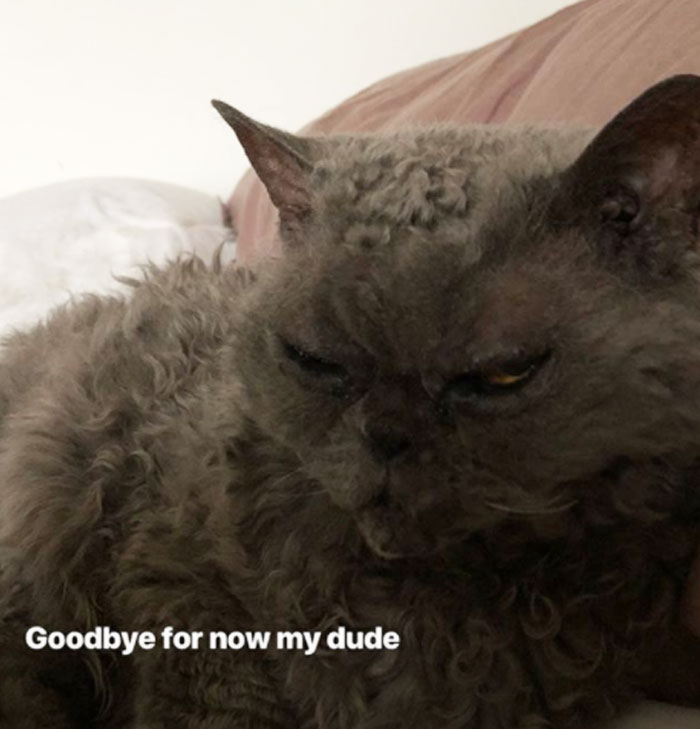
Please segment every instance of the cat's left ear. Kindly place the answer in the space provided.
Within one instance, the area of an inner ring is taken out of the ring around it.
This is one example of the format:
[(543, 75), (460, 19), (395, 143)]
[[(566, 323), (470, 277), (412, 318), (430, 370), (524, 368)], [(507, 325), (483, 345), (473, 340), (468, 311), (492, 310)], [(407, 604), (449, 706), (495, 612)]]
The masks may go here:
[(599, 228), (601, 242), (609, 255), (629, 251), (638, 262), (664, 267), (663, 257), (673, 256), (697, 243), (697, 224), (700, 207), (700, 76), (683, 75), (670, 78), (652, 87), (632, 102), (604, 127), (564, 175), (563, 190), (576, 215)]
[(236, 134), (249, 160), (265, 187), (280, 216), (280, 231), (283, 239), (288, 242), (294, 242), (302, 237), (302, 230), (304, 222), (311, 212), (311, 194), (310, 181), (314, 157), (314, 140), (293, 135), (262, 124), (248, 117), (224, 102), (213, 100), (212, 104)]

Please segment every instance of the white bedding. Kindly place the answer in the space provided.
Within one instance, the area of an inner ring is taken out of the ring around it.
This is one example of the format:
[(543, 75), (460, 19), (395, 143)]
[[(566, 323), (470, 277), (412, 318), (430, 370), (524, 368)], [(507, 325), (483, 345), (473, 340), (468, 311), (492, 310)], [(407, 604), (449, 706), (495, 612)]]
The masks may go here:
[(234, 247), (230, 229), (224, 225), (221, 203), (215, 198), (200, 192), (159, 182), (123, 179), (90, 179), (51, 185), (0, 199), (0, 337), (12, 329), (34, 323), (55, 306), (77, 293), (114, 291), (120, 288), (113, 275), (138, 275), (140, 265), (148, 261), (161, 263), (185, 251), (193, 252), (208, 261), (224, 240), (223, 256), (228, 259), (233, 257)]

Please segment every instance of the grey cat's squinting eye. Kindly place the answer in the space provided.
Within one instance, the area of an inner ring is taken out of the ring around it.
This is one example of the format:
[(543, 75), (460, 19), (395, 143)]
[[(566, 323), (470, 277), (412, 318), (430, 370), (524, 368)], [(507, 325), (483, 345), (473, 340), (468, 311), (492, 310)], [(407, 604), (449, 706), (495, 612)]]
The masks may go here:
[(450, 380), (443, 391), (443, 396), (451, 400), (457, 400), (504, 395), (518, 391), (529, 383), (541, 367), (549, 358), (551, 354), (550, 349), (535, 356), (529, 355), (520, 355), (504, 360), (491, 363), (486, 366), (468, 371)]
[(343, 398), (347, 397), (352, 380), (349, 372), (343, 365), (311, 353), (294, 344), (280, 338), (283, 353), (299, 372), (314, 379), (328, 383), (330, 387), (330, 393), (335, 397)]
[[(549, 358), (551, 352), (548, 350), (535, 356), (519, 355), (468, 371), (450, 380), (442, 391), (442, 397), (455, 401), (478, 397), (488, 397), (508, 394), (519, 390), (529, 382), (540, 368)], [(285, 355), (295, 366), (305, 374), (317, 378), (334, 382), (333, 394), (341, 395), (351, 380), (349, 372), (343, 365), (307, 351), (285, 340), (281, 340), (282, 348)]]

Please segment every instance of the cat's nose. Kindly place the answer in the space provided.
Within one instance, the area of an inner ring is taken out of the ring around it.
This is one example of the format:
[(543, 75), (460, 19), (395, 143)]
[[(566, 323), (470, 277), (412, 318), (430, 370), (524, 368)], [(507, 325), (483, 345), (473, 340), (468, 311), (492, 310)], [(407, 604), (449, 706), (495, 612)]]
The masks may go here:
[(411, 439), (406, 432), (395, 426), (376, 425), (367, 428), (365, 432), (370, 452), (377, 459), (383, 461), (393, 460), (410, 449), (412, 445)]

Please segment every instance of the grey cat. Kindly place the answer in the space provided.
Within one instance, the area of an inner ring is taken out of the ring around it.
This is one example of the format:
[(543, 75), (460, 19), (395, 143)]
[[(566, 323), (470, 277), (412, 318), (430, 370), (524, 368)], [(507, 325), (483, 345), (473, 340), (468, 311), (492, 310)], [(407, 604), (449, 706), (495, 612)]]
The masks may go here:
[[(285, 255), (250, 272), (185, 260), (149, 273), (128, 298), (90, 297), (55, 312), (46, 324), (8, 339), (1, 366), (0, 537), (4, 586), (0, 599), (0, 728), (106, 727), (216, 729), (475, 729), (574, 728), (614, 714), (649, 690), (658, 656), (673, 634), (681, 591), (700, 532), (700, 257), (700, 78), (680, 75), (649, 89), (599, 132), (566, 128), (440, 127), (383, 135), (301, 138), (260, 125), (220, 102), (214, 104), (237, 134), (279, 212)], [(23, 633), (30, 624), (67, 632), (107, 625), (120, 630), (312, 630), (384, 628), (402, 636), (399, 650), (294, 652), (136, 650), (133, 655), (27, 649)]]

